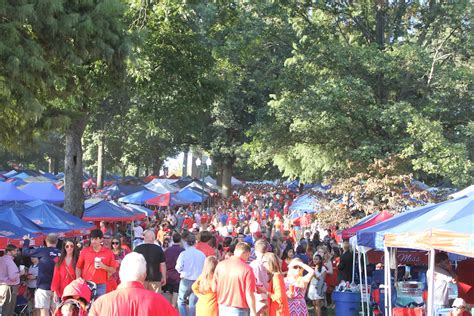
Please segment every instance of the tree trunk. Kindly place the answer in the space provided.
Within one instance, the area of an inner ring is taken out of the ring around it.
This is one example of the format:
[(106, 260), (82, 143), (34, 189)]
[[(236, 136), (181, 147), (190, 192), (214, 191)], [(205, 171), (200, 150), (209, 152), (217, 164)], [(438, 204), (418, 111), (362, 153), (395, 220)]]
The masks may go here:
[(139, 177), (140, 173), (140, 165), (139, 162), (136, 166), (136, 168), (135, 177)]
[(162, 159), (158, 158), (156, 158), (153, 164), (153, 172), (152, 170), (153, 175), (155, 175), (159, 176), (161, 167), (162, 167), (164, 161)]
[(65, 165), (64, 169), (65, 175), (65, 185), (64, 189), (65, 197), (64, 209), (68, 212), (82, 219), (82, 217), (84, 210), (84, 194), (82, 186), (83, 181), (82, 142), (81, 140), (87, 123), (88, 118), (85, 114), (72, 120), (70, 125), (67, 129), (65, 138), (66, 142), (65, 155)]
[(183, 160), (182, 175), (183, 177), (187, 176), (187, 172), (188, 158), (188, 151), (185, 151), (184, 153)]
[(224, 198), (228, 198), (231, 196), (232, 190), (231, 180), (232, 176), (233, 166), (233, 160), (227, 160), (223, 162), (222, 179), (222, 193)]
[(104, 137), (102, 133), (101, 131), (98, 140), (98, 146), (97, 167), (97, 186), (98, 190), (103, 188), (104, 178), (104, 173), (105, 175), (104, 168)]
[(151, 175), (149, 173), (149, 166), (147, 163), (145, 166), (145, 176)]
[(223, 170), (223, 166), (222, 162), (216, 162), (215, 166), (216, 170), (216, 184), (218, 187), (222, 187), (222, 180)]
[(53, 173), (53, 170), (54, 158), (50, 157), (48, 157), (48, 171), (49, 173)]
[(56, 175), (59, 173), (60, 159), (58, 157), (54, 157), (53, 160), (53, 174)]

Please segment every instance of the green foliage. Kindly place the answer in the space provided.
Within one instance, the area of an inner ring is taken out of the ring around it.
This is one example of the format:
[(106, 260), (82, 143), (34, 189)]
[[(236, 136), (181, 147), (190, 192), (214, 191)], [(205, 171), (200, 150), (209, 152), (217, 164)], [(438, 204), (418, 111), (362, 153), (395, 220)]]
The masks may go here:
[(251, 131), (254, 138), (249, 146), (254, 160), (258, 162), (263, 157), (277, 165), (286, 177), (299, 177), (305, 181), (313, 181), (335, 174), (344, 177), (363, 171), (375, 160), (398, 155), (405, 162), (398, 165), (400, 174), (414, 173), (420, 179), (435, 183), (446, 181), (458, 186), (470, 184), (473, 178), (472, 143), (469, 132), (474, 115), (472, 104), (472, 84), (474, 78), (470, 50), (472, 43), (471, 4), (467, 1), (446, 4), (409, 2), (390, 2), (375, 6), (369, 0), (350, 3), (293, 3), (286, 6), (291, 25), (298, 38), (293, 44), (292, 56), (285, 60), (285, 70), (280, 77), (280, 86), (268, 104), (267, 110)]

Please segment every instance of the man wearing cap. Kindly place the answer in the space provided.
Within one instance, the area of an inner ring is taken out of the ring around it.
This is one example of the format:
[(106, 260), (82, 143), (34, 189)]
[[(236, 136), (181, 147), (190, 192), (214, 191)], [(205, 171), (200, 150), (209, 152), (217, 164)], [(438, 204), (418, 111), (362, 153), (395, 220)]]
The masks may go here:
[(471, 313), (467, 312), (466, 309), (466, 302), (461, 298), (456, 298), (453, 303), (452, 305), (453, 309), (453, 311), (449, 312), (447, 316), (471, 316)]
[(55, 308), (53, 298), (53, 293), (51, 290), (51, 285), (54, 271), (55, 259), (60, 256), (60, 251), (56, 248), (58, 240), (58, 236), (55, 234), (48, 234), (45, 240), (47, 246), (34, 249), (29, 249), (29, 243), (30, 241), (29, 236), (24, 236), (24, 242), (22, 252), (24, 256), (35, 257), (39, 258), (38, 268), (37, 285), (37, 289), (35, 292), (35, 308), (40, 310), (40, 315), (49, 315), (50, 310)]
[[(179, 310), (180, 316), (184, 316), (188, 315), (193, 316), (195, 315), (195, 306), (197, 302), (197, 298), (192, 291), (192, 286), (201, 273), (203, 268), (206, 256), (200, 251), (195, 248), (196, 238), (194, 234), (190, 233), (187, 236), (185, 241), (187, 245), (186, 250), (180, 253), (177, 260), (175, 268), (180, 274), (181, 281), (180, 281), (177, 305)], [(186, 300), (189, 300), (189, 314), (187, 313)]]
[(183, 229), (185, 228), (189, 230), (191, 230), (194, 223), (193, 219), (188, 215), (185, 215), (185, 217), (183, 223)]
[(17, 255), (18, 250), (15, 245), (10, 244), (6, 247), (4, 255), (0, 259), (0, 315), (13, 315), (16, 304), (17, 297), (20, 280), (20, 272), (17, 266), (14, 261), (14, 259)]
[(115, 272), (118, 265), (115, 259), (114, 253), (108, 248), (102, 246), (103, 238), (103, 232), (99, 229), (91, 230), (90, 241), (91, 246), (83, 249), (80, 253), (76, 266), (76, 278), (81, 278), (81, 277), (87, 281), (91, 281), (97, 284), (97, 296), (105, 295), (106, 291), (106, 284), (110, 275)]

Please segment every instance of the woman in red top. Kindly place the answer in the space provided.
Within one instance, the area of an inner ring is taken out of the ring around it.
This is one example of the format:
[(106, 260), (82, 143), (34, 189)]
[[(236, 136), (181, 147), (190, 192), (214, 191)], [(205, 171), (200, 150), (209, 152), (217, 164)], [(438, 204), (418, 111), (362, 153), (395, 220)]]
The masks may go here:
[(288, 266), (291, 261), (294, 257), (295, 254), (293, 249), (292, 248), (288, 248), (283, 252), (282, 259), (282, 273), (285, 277), (287, 274), (288, 270)]
[(54, 269), (53, 277), (51, 285), (51, 289), (54, 293), (54, 298), (57, 302), (62, 296), (64, 288), (71, 282), (76, 279), (75, 269), (78, 255), (78, 250), (75, 243), (72, 240), (66, 239), (63, 243), (60, 257), (56, 259), (56, 263)]

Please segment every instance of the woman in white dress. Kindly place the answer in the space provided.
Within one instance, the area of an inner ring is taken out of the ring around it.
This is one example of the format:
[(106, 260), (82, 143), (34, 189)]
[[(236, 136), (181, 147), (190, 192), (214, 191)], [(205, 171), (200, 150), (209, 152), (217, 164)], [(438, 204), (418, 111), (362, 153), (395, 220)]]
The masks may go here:
[(308, 298), (312, 300), (314, 306), (315, 312), (315, 316), (321, 315), (321, 308), (323, 304), (325, 297), (326, 290), (325, 277), (327, 271), (324, 265), (322, 257), (318, 254), (313, 255), (314, 272), (314, 276), (310, 283), (308, 291)]

